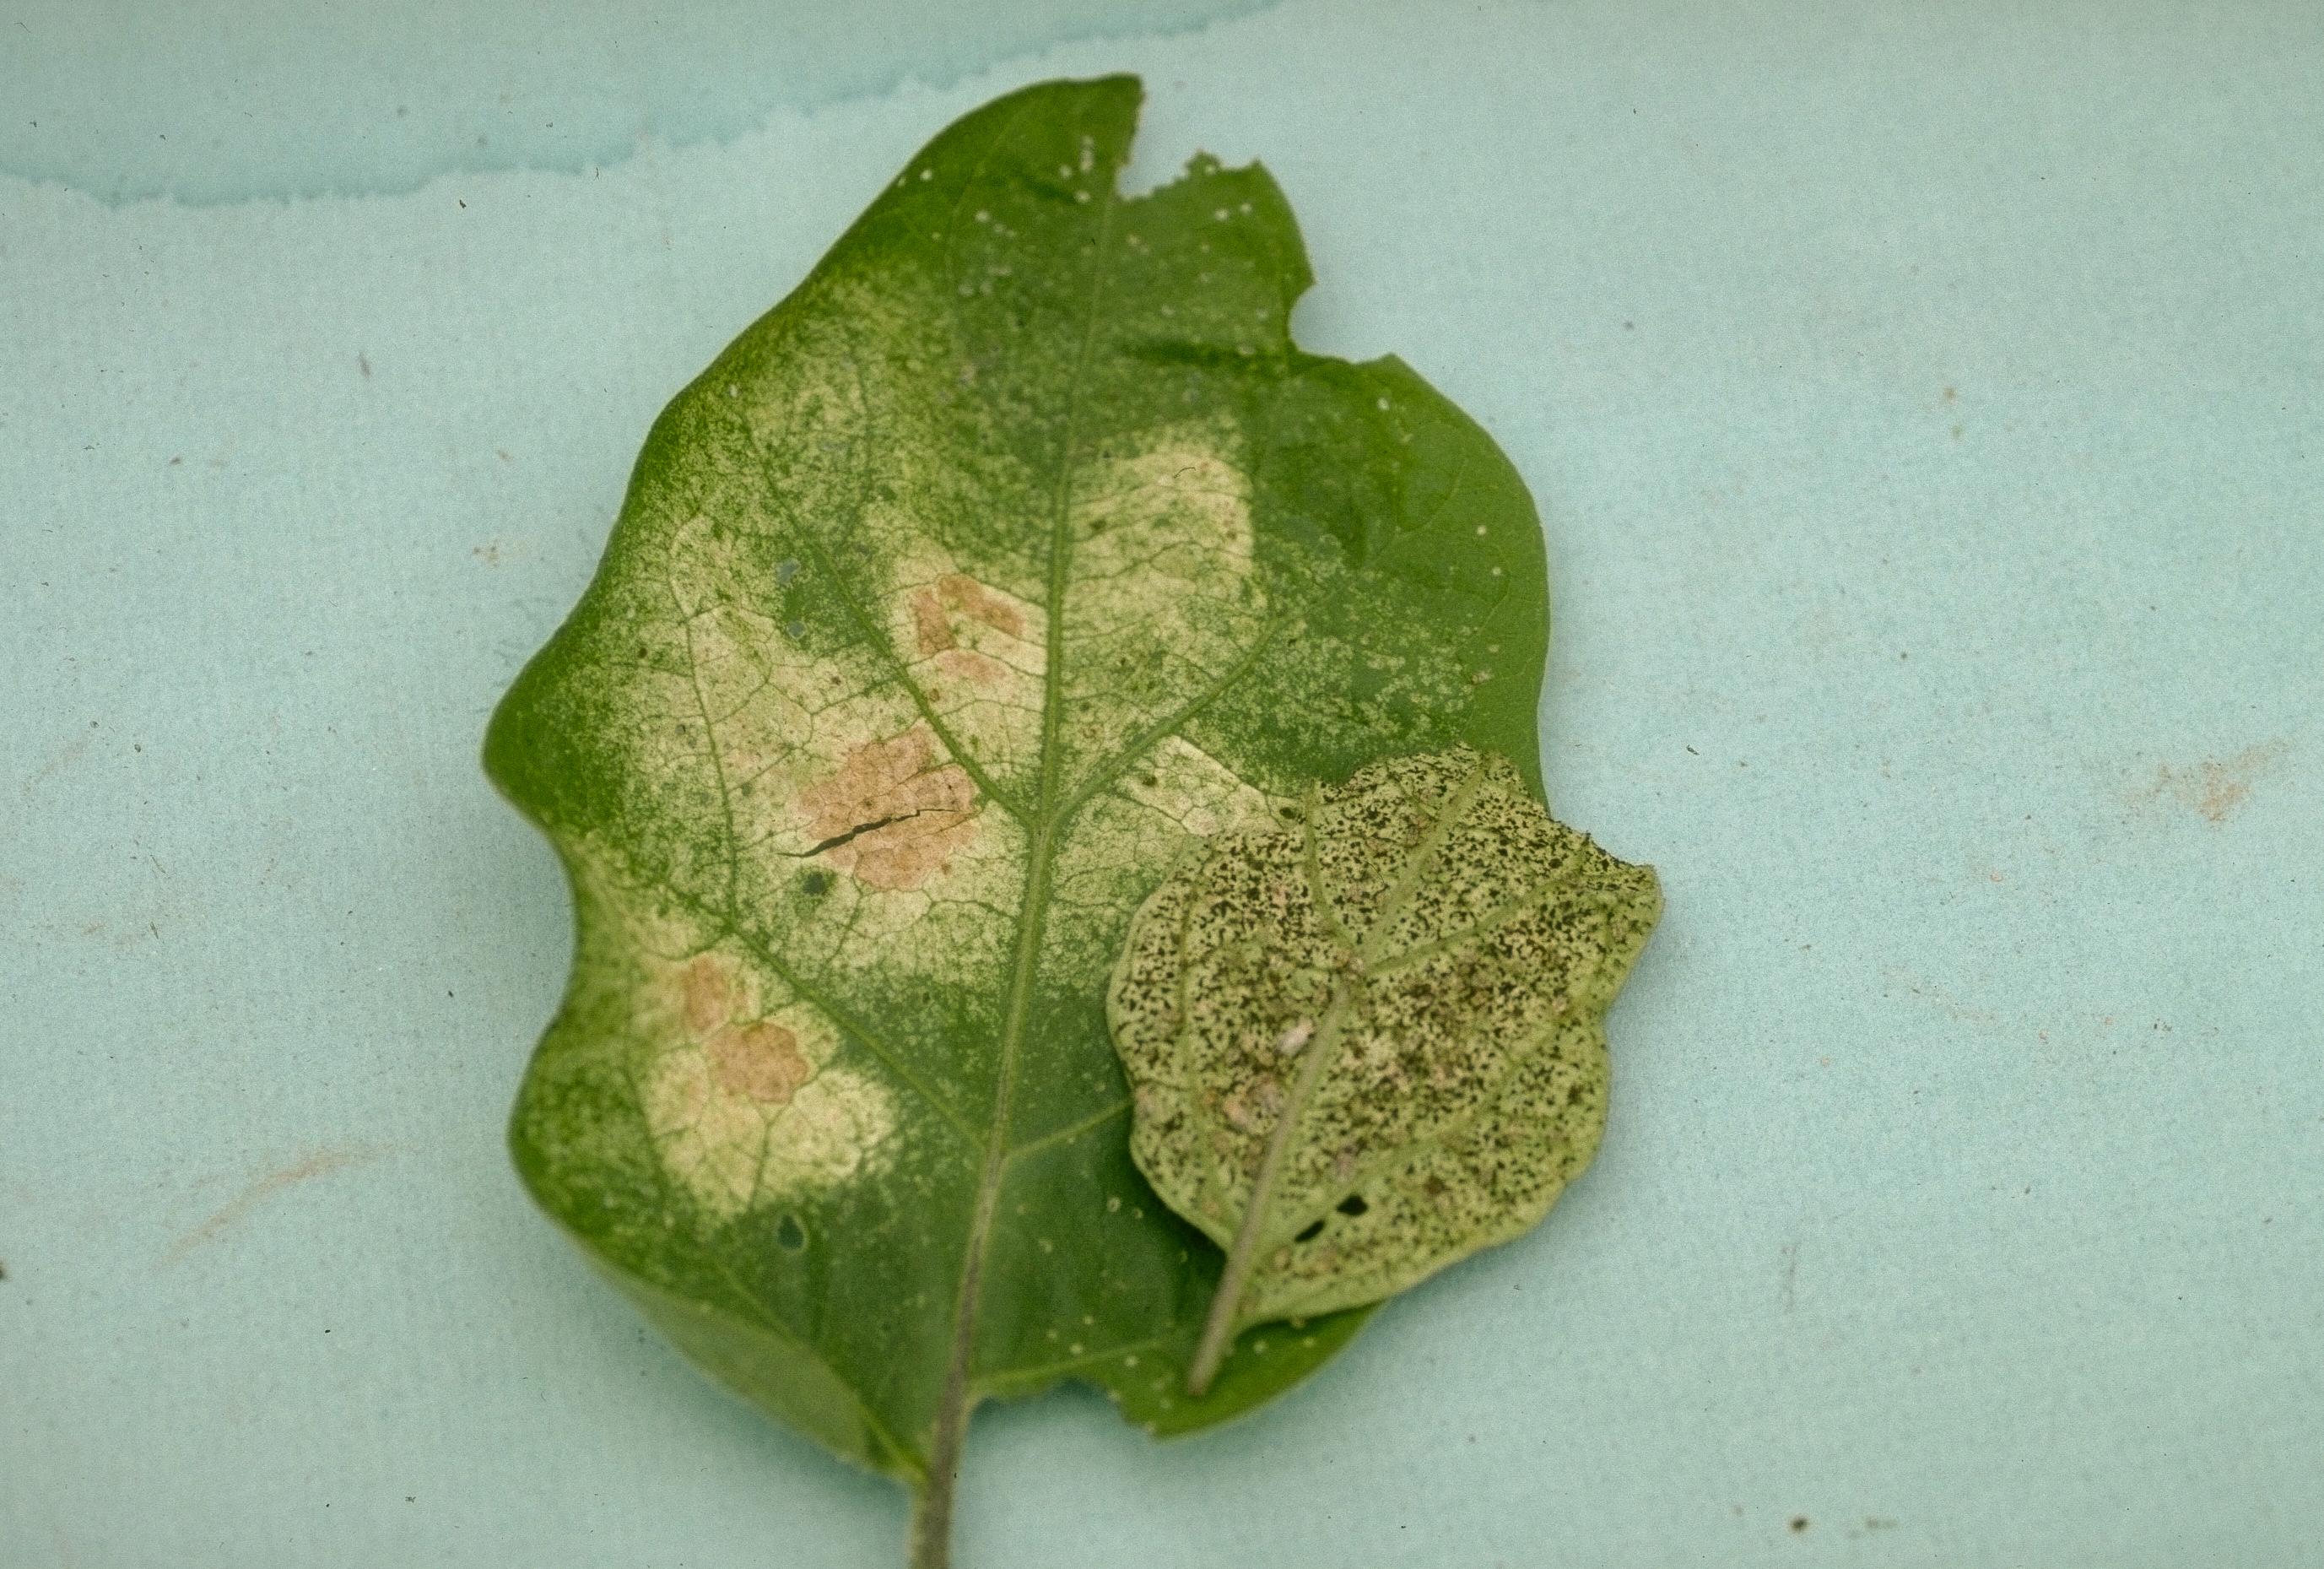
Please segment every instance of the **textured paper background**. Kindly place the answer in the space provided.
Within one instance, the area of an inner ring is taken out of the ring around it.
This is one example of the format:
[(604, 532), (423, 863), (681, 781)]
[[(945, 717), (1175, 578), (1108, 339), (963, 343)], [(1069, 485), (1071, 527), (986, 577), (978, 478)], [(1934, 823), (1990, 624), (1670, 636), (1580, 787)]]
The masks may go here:
[(0, 1561), (29, 1569), (290, 1569), (336, 1564), (698, 1568), (894, 1563), (902, 1500), (733, 1405), (661, 1349), (524, 1203), (500, 1148), (505, 1104), (562, 980), (568, 918), (548, 848), (488, 791), (474, 759), (487, 707), (586, 582), (645, 427), (669, 393), (795, 281), (918, 142), (974, 102), (1037, 77), (1139, 69), (1152, 91), (1139, 167), (1159, 179), (1198, 145), (1274, 169), (1304, 220), (1321, 284), (1296, 320), (1312, 347), (1403, 354), (1503, 442), (1544, 505), (1558, 613), (1545, 710), (1548, 778), (1562, 815), (1663, 872), (1670, 913), (1613, 1020), (1618, 1100), (1603, 1158), (1540, 1232), (1399, 1302), (1314, 1384), (1228, 1433), (1158, 1449), (1079, 1393), (982, 1417), (964, 1485), (962, 1565), (1875, 1565), (2287, 1569), (2323, 1563), (2324, 1348), (2324, 27), (2312, 6), (1179, 4), (823, 7), (419, 6), (317, 23), (289, 5), (14, 6), (0, 22)]

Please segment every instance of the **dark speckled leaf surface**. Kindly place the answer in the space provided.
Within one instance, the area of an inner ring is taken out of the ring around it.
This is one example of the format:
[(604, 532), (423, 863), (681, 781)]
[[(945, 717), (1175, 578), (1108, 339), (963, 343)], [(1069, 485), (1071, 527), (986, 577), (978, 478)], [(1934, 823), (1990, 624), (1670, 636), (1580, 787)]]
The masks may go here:
[(1129, 1094), (1106, 1030), (1105, 983), (1131, 914), (1168, 872), (1219, 833), (1267, 821), (1306, 786), (1384, 756), (1469, 743), (1513, 757), (1537, 797), (1536, 705), (1548, 630), (1540, 531), (1521, 482), (1485, 435), (1397, 361), (1352, 365), (1297, 351), (1286, 318), (1310, 274), (1287, 205), (1266, 172), (1197, 159), (1176, 181), (1136, 199), (1117, 194), (1140, 92), (1120, 78), (1034, 86), (965, 115), (911, 161), (801, 285), (679, 394), (651, 429), (596, 578), (495, 714), (485, 752), (493, 779), (552, 839), (570, 874), (578, 931), (572, 982), (521, 1085), (512, 1142), (529, 1188), (594, 1260), (700, 1364), (837, 1453), (919, 1486), (951, 1465), (973, 1405), (1079, 1378), (1160, 1432), (1203, 1426), (1270, 1398), (1342, 1343), (1360, 1315), (1329, 1316), (1236, 1353), (1205, 1399), (1185, 1395), (1183, 1373), (1218, 1274), (1216, 1250), (1155, 1198), (1128, 1157)]
[[(1341, 786), (1311, 786), (1277, 825), (1230, 830), (1157, 888), (1135, 916), (1110, 992), (1110, 1019), (1136, 1095), (1132, 1154), (1158, 1193), (1227, 1250), (1218, 1334), (1271, 1319), (1330, 1313), (1379, 1301), (1464, 1256), (1534, 1226), (1594, 1154), (1604, 1123), (1609, 1075), (1603, 1018), (1658, 917), (1662, 901), (1653, 869), (1624, 863), (1545, 813), (1508, 761), (1465, 748), (1377, 761)], [(1209, 1384), (1209, 1358), (1198, 1356), (1192, 1382)]]

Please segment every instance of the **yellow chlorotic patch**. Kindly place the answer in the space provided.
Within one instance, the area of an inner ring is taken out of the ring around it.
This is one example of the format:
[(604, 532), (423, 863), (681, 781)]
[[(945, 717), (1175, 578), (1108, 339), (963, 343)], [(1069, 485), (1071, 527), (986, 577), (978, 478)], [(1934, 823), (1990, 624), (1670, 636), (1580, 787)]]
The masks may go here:
[(1336, 1310), (1377, 1299), (1536, 1223), (1591, 1156), (1602, 1126), (1608, 1075), (1602, 1019), (1661, 909), (1654, 871), (1624, 863), (1546, 815), (1508, 760), (1461, 749), (1375, 762), (1343, 785), (1314, 788), (1282, 823), (1221, 837), (1208, 857), (1183, 864), (1137, 912), (1109, 992), (1109, 1018), (1136, 1099), (1131, 1155), (1166, 1201), (1231, 1250), (1224, 1311), (1235, 1322)]
[[(1019, 897), (1023, 873), (1023, 834), (985, 795), (897, 676), (897, 663), (931, 643), (919, 665), (976, 675), (936, 718), (977, 758), (1019, 732), (1038, 747), (1041, 624), (1038, 609), (934, 561), (905, 580), (892, 597), (896, 651), (869, 645), (810, 651), (798, 628), (733, 598), (742, 549), (698, 519), (676, 531), (669, 553), (669, 588), (682, 618), (629, 700), (641, 721), (629, 728), (632, 771), (674, 792), (714, 788), (738, 895), (761, 896), (821, 872), (817, 909), (796, 936), (801, 953), (848, 969), (897, 968), (935, 978), (968, 980), (986, 975), (1005, 957), (1007, 934), (988, 914)], [(715, 886), (728, 877), (706, 863), (696, 877)], [(680, 715), (652, 727), (646, 715)], [(697, 843), (680, 849), (708, 862)]]
[(1186, 424), (1160, 431), (1140, 453), (1086, 466), (1074, 486), (1065, 635), (1071, 652), (1065, 685), (1064, 736), (1076, 771), (1106, 764), (1156, 723), (1163, 723), (1228, 677), (1264, 635), (1266, 603), (1252, 580), (1254, 552), (1249, 476), (1227, 454), (1227, 429)]
[(1113, 785), (1084, 806), (1059, 855), (1054, 876), (1052, 903), (1069, 918), (1051, 920), (1045, 960), (1046, 973), (1077, 984), (1101, 985), (1118, 949), (1122, 928), (1132, 908), (1148, 891), (1155, 872), (1174, 866), (1221, 831), (1271, 825), (1276, 804), (1208, 753), (1180, 737), (1170, 735), (1131, 763)]
[(1270, 820), (1274, 806), (1267, 797), (1205, 752), (1177, 735), (1167, 736), (1124, 773), (1114, 789), (1123, 798), (1174, 823), (1187, 835), (1204, 839), (1230, 829), (1257, 826)]
[(888, 633), (909, 678), (957, 743), (996, 778), (1029, 778), (1039, 760), (1047, 617), (1039, 606), (969, 576), (931, 549), (923, 548), (901, 562), (889, 603)]
[(640, 1022), (654, 1043), (640, 1084), (641, 1109), (666, 1166), (706, 1208), (723, 1220), (759, 1203), (847, 1181), (882, 1158), (896, 1124), (895, 1109), (886, 1086), (847, 1067), (833, 1066), (840, 1038), (827, 1018), (737, 959), (713, 949), (676, 963), (651, 961), (652, 982), (642, 992)]

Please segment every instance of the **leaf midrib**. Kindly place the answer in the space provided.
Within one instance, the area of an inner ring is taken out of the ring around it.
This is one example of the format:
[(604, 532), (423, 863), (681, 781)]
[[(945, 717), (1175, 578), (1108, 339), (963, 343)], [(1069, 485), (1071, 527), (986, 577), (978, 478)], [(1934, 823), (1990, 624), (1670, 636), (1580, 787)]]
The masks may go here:
[[(1503, 926), (1537, 909), (1547, 898), (1581, 879), (1581, 861), (1538, 883), (1525, 899), (1506, 901), (1450, 935), (1387, 956), (1374, 951), (1374, 943), (1405, 909), (1425, 870), (1452, 833), (1457, 817), (1471, 806), (1488, 778), (1481, 755), (1475, 769), (1446, 799), (1428, 835), (1408, 854), (1397, 883), (1383, 899), (1357, 954), (1366, 980), (1396, 974), (1416, 963), (1484, 939)], [(1474, 1123), (1498, 1098), (1499, 1091), (1572, 1018), (1560, 1014), (1515, 1053), (1468, 1112), (1429, 1128), (1424, 1135), (1387, 1150), (1360, 1167), (1345, 1187), (1351, 1193), (1381, 1173), (1405, 1164), (1421, 1151), (1443, 1143)], [(1292, 1211), (1276, 1228), (1274, 1235), (1294, 1234), (1332, 1209), (1336, 1197), (1315, 1208)], [(1312, 877), (1314, 873), (1313, 822), (1305, 829)], [(1311, 881), (1310, 894), (1321, 905), (1324, 891)], [(1286, 1117), (1304, 1112), (1305, 1106), (1286, 1109)], [(1334, 917), (1333, 928), (1345, 932)]]
[(1041, 767), (1035, 810), (1029, 821), (1027, 872), (989, 1128), (966, 1244), (943, 1389), (932, 1426), (929, 1453), (930, 1491), (941, 1495), (935, 1504), (948, 1528), (949, 1497), (969, 1411), (976, 1399), (970, 1378), (986, 1255), (1010, 1164), (1008, 1147), (1020, 1052), (1035, 989), (1057, 841), (1070, 814), (1058, 814), (1058, 787), (1063, 767), (1060, 748), (1073, 488), (1085, 401), (1084, 390), (1110, 268), (1111, 228), (1119, 208), (1118, 171), (1109, 169), (1091, 272), (1090, 300), (1067, 397), (1051, 517), (1047, 582)]
[[(1401, 907), (1397, 895), (1406, 895), (1443, 841), (1452, 812), (1465, 803), (1462, 792), (1471, 789), (1484, 776), (1481, 758), (1476, 769), (1445, 798), (1428, 831), (1406, 852), (1398, 883), (1383, 899), (1363, 938), (1358, 938), (1341, 918), (1338, 897), (1326, 887), (1314, 826), (1322, 799), (1321, 786), (1311, 782), (1304, 795), (1300, 826), (1302, 866), (1310, 904), (1330, 937), (1341, 951), (1343, 968), (1353, 968), (1360, 983), (1370, 974), (1371, 961), (1365, 958), (1371, 938)], [(1293, 1129), (1320, 1075), (1315, 1066), (1336, 1047), (1341, 1031), (1320, 1031), (1298, 1058), (1302, 1068), (1277, 1121), (1277, 1130)], [(1179, 977), (1178, 1038), (1182, 1042), (1192, 1028), (1184, 993), (1189, 976), (1187, 913), (1182, 913), (1177, 944)], [(1219, 1131), (1220, 1122), (1198, 1096), (1185, 1102), (1185, 1112), (1204, 1127)], [(1268, 1201), (1267, 1186), (1256, 1184), (1243, 1209), (1246, 1215)], [(1222, 1167), (1207, 1172), (1202, 1191), (1208, 1195), (1223, 1175)]]
[(1427, 831), (1408, 849), (1397, 878), (1379, 902), (1360, 941), (1350, 932), (1324, 884), (1316, 833), (1320, 789), (1310, 785), (1301, 823), (1301, 854), (1310, 903), (1341, 953), (1333, 977), (1331, 996), (1261, 1151), (1260, 1160), (1227, 1250), (1226, 1262), (1189, 1371), (1189, 1388), (1196, 1396), (1205, 1392), (1235, 1334), (1246, 1322), (1242, 1305), (1259, 1255), (1277, 1240), (1270, 1227), (1273, 1191), (1308, 1105), (1337, 1054), (1369, 964), (1377, 958), (1375, 946), (1402, 909), (1487, 778), (1485, 759), (1480, 754), (1466, 777), (1445, 797)]
[(1254, 1252), (1276, 1240), (1268, 1212), (1281, 1158), (1297, 1136), (1299, 1124), (1342, 1045), (1348, 1018), (1365, 991), (1365, 973), (1377, 958), (1376, 945), (1401, 912), (1486, 780), (1486, 765), (1480, 755), (1462, 782), (1446, 796), (1432, 825), (1406, 854), (1397, 880), (1382, 897), (1360, 941), (1353, 939), (1323, 884), (1314, 810), (1304, 813), (1301, 829), (1310, 900), (1342, 946), (1343, 956), (1330, 1025), (1319, 1030), (1286, 1100), (1248, 1204), (1246, 1223), (1238, 1228), (1235, 1251)]

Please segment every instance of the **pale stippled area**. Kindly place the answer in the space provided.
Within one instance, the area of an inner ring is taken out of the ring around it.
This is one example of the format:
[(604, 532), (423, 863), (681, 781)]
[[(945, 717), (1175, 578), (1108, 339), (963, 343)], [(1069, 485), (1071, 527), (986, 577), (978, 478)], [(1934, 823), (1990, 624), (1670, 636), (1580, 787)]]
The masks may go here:
[[(0, 176), (0, 1512), (11, 1566), (854, 1564), (894, 1555), (901, 1501), (708, 1388), (585, 1272), (521, 1195), (501, 1143), (509, 1096), (568, 968), (562, 874), (475, 767), (486, 711), (589, 579), (645, 429), (672, 394), (802, 274), (934, 128), (1021, 81), (1130, 68), (1149, 84), (1137, 179), (1163, 179), (1196, 146), (1268, 164), (1298, 209), (1322, 285), (1296, 318), (1313, 347), (1404, 355), (1501, 441), (1542, 503), (1554, 584), (1545, 771), (1557, 815), (1661, 873), (1668, 910), (1618, 1005), (1606, 1141), (1539, 1232), (1446, 1272), (1386, 1312), (1311, 1386), (1231, 1430), (1157, 1449), (1092, 1398), (990, 1413), (970, 1459), (961, 1564), (1868, 1565), (2313, 1564), (2324, 1268), (2324, 1084), (2314, 1065), (2324, 914), (2324, 481), (2314, 237), (2324, 213), (2319, 41), (2304, 5), (1870, 7), (1287, 2), (1193, 31), (1048, 47), (1011, 19), (981, 58), (928, 52), (973, 28), (866, 24), (841, 68), (880, 96), (753, 99), (737, 126), (636, 135), (623, 35), (600, 27), (587, 71), (503, 73), (309, 40), (255, 7), (180, 74), (291, 74), (392, 125), (383, 69), (431, 127), (323, 198), (294, 117), (172, 201), (99, 199), (155, 179), (171, 98), (53, 27), (0, 52), (0, 104), (58, 105), (80, 141), (37, 169), (12, 126)], [(935, 964), (948, 945), (893, 938), (1024, 853), (868, 679), (774, 748), (785, 628), (692, 601), (696, 661), (722, 712), (723, 764), (799, 768), (750, 830), (773, 853), (824, 844), (900, 788), (918, 815), (846, 844), (850, 918)], [(667, 931), (656, 1130), (710, 1204), (833, 1182), (909, 1153), (904, 1109), (846, 1078), (815, 1020), (702, 930)], [(1003, 777), (1046, 632), (1021, 563), (899, 560), (876, 618)], [(1109, 832), (1160, 844), (1260, 820), (1268, 803), (1190, 745), (1167, 745), (1089, 804), (1056, 900), (1102, 905)], [(1148, 555), (1231, 540), (1242, 455), (1185, 430)], [(738, 1154), (782, 1118), (816, 1129), (788, 1166)], [(717, 577), (687, 535), (671, 575)], [(543, 123), (503, 161), (503, 118)]]

